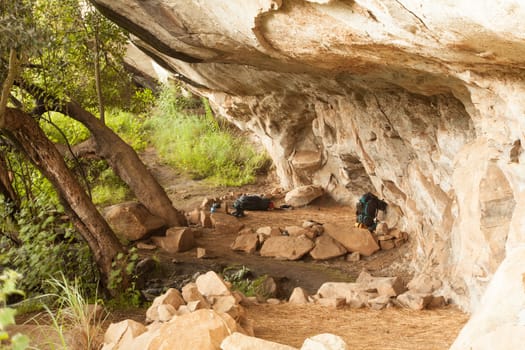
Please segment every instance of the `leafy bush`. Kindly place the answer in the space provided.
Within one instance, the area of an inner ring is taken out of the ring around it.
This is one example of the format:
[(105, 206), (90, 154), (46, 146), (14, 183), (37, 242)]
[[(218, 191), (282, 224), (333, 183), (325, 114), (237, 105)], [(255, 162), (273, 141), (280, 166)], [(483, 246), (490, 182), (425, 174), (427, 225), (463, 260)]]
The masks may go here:
[(29, 338), (18, 333), (11, 337), (6, 330), (6, 327), (15, 324), (15, 320), (16, 310), (6, 306), (7, 296), (14, 294), (23, 294), (23, 292), (16, 288), (16, 283), (21, 277), (21, 275), (14, 271), (9, 269), (5, 269), (0, 276), (0, 341), (2, 349), (23, 350), (29, 346)]
[[(10, 215), (2, 214), (3, 220), (1, 224), (4, 232), (12, 232), (12, 236), (4, 235), (0, 236), (0, 265), (12, 268), (24, 275), (24, 279), (20, 283), (22, 288), (28, 292), (40, 293), (47, 292), (42, 279), (56, 277), (64, 273), (71, 280), (81, 272), (80, 279), (83, 286), (94, 291), (99, 277), (98, 271), (93, 263), (91, 252), (88, 246), (73, 228), (69, 222), (63, 219), (63, 211), (61, 207), (53, 205), (48, 196), (41, 194), (32, 201), (27, 201), (23, 203), (19, 212), (15, 214), (15, 222), (9, 220)], [(7, 210), (3, 199), (0, 199), (0, 211)]]
[(237, 186), (253, 182), (258, 171), (268, 163), (268, 156), (263, 152), (257, 151), (241, 135), (219, 125), (205, 101), (204, 105), (206, 113), (202, 115), (189, 115), (184, 112), (185, 104), (184, 100), (176, 90), (166, 88), (160, 96), (155, 115), (149, 122), (152, 132), (152, 140), (162, 158), (168, 163), (187, 172), (196, 179), (206, 179), (218, 185), (226, 185)]

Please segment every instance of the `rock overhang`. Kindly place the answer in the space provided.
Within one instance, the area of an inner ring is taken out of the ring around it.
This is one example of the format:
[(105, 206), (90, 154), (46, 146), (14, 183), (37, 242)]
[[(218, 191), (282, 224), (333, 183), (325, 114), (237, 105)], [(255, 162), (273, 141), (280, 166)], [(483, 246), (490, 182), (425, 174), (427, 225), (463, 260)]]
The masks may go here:
[[(194, 92), (208, 97), (215, 109), (238, 126), (257, 135), (274, 160), (283, 186), (289, 188), (312, 183), (320, 185), (335, 198), (352, 204), (363, 191), (372, 190), (385, 198), (390, 205), (388, 220), (409, 232), (415, 248), (414, 267), (418, 272), (429, 272), (445, 280), (441, 290), (465, 308), (475, 307), (487, 283), (508, 251), (522, 243), (520, 230), (513, 229), (524, 205), (520, 204), (525, 172), (520, 140), (524, 138), (525, 90), (525, 41), (524, 6), (514, 1), (473, 2), (463, 1), (432, 3), (421, 1), (229, 1), (137, 1), (92, 0), (102, 12), (136, 36), (135, 42), (165, 68), (178, 75)], [(488, 200), (479, 194), (487, 191), (492, 194)], [(313, 161), (297, 161), (307, 154)]]

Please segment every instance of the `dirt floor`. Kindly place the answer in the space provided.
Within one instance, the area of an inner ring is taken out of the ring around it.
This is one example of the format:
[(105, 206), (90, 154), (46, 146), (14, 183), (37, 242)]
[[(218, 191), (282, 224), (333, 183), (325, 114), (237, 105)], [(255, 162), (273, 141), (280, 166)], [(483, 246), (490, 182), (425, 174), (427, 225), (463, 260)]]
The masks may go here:
[[(298, 306), (284, 303), (277, 305), (262, 304), (247, 307), (248, 317), (254, 321), (255, 336), (299, 348), (307, 337), (322, 333), (332, 333), (343, 337), (350, 348), (369, 349), (429, 350), (448, 349), (469, 316), (452, 306), (432, 310), (416, 311), (394, 308), (378, 311), (367, 309), (349, 309), (334, 310), (315, 305)], [(409, 265), (412, 249), (410, 242), (401, 247), (386, 251), (380, 251), (357, 262), (347, 262), (344, 257), (325, 261), (316, 261), (307, 257), (297, 261), (285, 261), (232, 251), (230, 246), (235, 238), (235, 234), (217, 234), (210, 231), (197, 239), (197, 246), (205, 248), (211, 258), (197, 259), (195, 250), (172, 255), (159, 252), (154, 253), (172, 272), (184, 275), (209, 269), (219, 272), (230, 266), (246, 266), (257, 275), (267, 274), (277, 280), (279, 298), (286, 299), (294, 287), (300, 286), (313, 295), (325, 281), (354, 281), (363, 268), (375, 276), (400, 276), (406, 283), (412, 278), (412, 272)], [(167, 168), (156, 163), (154, 153), (145, 153), (145, 160), (168, 193), (177, 208), (188, 211), (198, 207), (205, 197), (218, 197), (232, 193), (260, 194), (269, 192), (278, 185), (275, 177), (260, 178), (257, 184), (240, 188), (219, 188), (184, 178)], [(320, 198), (306, 207), (289, 210), (258, 211), (246, 212), (246, 216), (238, 220), (246, 226), (256, 229), (263, 226), (282, 227), (302, 224), (306, 219), (321, 223), (336, 222), (352, 226), (355, 222), (354, 208), (337, 204), (328, 198)]]
[[(322, 333), (331, 333), (341, 336), (351, 349), (431, 350), (448, 349), (469, 316), (452, 306), (433, 310), (415, 311), (393, 307), (381, 311), (345, 308), (336, 310), (311, 304), (300, 306), (283, 303), (278, 305), (262, 304), (247, 307), (248, 318), (253, 321), (255, 333), (257, 337), (300, 348), (307, 337)], [(206, 230), (197, 240), (197, 246), (205, 248), (209, 257), (198, 259), (195, 250), (176, 254), (170, 254), (157, 250), (139, 250), (141, 257), (154, 257), (161, 265), (152, 278), (157, 278), (162, 285), (180, 286), (195, 274), (213, 270), (219, 272), (231, 266), (246, 266), (257, 276), (265, 274), (274, 278), (278, 285), (278, 298), (287, 299), (293, 288), (299, 286), (313, 295), (325, 281), (354, 281), (363, 268), (375, 276), (400, 276), (406, 283), (413, 277), (409, 265), (412, 249), (410, 240), (403, 246), (387, 251), (380, 251), (357, 262), (347, 262), (344, 257), (325, 261), (315, 261), (307, 257), (297, 261), (285, 261), (232, 251), (230, 247), (236, 234), (217, 234), (210, 230)], [(174, 172), (168, 167), (160, 165), (151, 149), (141, 156), (167, 191), (177, 209), (189, 211), (199, 206), (205, 197), (217, 197), (231, 193), (266, 193), (277, 186), (274, 177), (261, 178), (257, 184), (240, 188), (218, 188), (202, 182), (194, 181)], [(353, 208), (336, 204), (328, 198), (321, 198), (307, 207), (263, 212), (247, 212), (245, 217), (238, 219), (247, 227), (256, 228), (264, 226), (283, 227), (293, 225), (301, 225), (304, 220), (312, 220), (320, 223), (337, 222), (351, 226), (356, 221)], [(129, 318), (144, 322), (145, 310), (121, 310), (110, 315), (110, 320), (114, 322)]]

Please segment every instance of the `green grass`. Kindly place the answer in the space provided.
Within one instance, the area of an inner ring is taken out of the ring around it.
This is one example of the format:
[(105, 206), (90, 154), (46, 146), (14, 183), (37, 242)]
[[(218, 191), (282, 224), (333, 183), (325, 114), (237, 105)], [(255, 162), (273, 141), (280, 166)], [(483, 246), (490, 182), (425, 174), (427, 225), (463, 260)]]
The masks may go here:
[(208, 105), (204, 101), (204, 108), (206, 112), (202, 115), (190, 115), (183, 112), (184, 104), (173, 89), (166, 89), (160, 96), (156, 111), (149, 123), (153, 143), (163, 160), (169, 164), (188, 173), (195, 179), (205, 179), (210, 182), (217, 185), (238, 186), (254, 182), (258, 172), (268, 165), (269, 159), (265, 153), (257, 150), (239, 133), (220, 126), (213, 116)]

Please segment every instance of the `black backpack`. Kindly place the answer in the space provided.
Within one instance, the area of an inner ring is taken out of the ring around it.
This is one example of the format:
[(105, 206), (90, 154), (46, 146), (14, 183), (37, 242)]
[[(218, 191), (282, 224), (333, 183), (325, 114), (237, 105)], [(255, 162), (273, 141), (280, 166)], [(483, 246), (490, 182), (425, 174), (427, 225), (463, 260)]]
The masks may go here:
[(271, 201), (270, 199), (254, 195), (243, 195), (236, 200), (233, 205), (234, 209), (247, 210), (269, 210)]
[(377, 224), (375, 220), (379, 210), (386, 211), (387, 203), (381, 200), (376, 196), (369, 192), (363, 195), (362, 195), (356, 205), (356, 218), (357, 222), (366, 226), (370, 231), (374, 231)]

